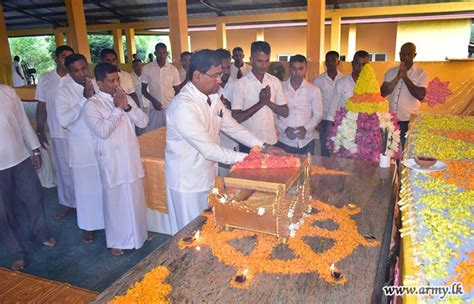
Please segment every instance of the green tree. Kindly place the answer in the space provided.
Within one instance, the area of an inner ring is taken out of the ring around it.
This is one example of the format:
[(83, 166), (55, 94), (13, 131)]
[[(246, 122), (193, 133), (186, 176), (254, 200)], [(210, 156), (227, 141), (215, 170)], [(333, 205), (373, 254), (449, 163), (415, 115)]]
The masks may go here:
[(114, 46), (113, 37), (110, 35), (88, 35), (89, 47), (90, 45), (91, 61), (96, 64), (99, 60), (100, 51), (105, 48), (112, 48), (113, 50)]
[(50, 39), (54, 42), (54, 38), (50, 36), (35, 36), (33, 37), (15, 37), (9, 38), (10, 49), (12, 57), (16, 56), (16, 55), (20, 57), (21, 62), (25, 62), (31, 68), (36, 68), (36, 78), (43, 73), (54, 68), (55, 65), (50, 46)]

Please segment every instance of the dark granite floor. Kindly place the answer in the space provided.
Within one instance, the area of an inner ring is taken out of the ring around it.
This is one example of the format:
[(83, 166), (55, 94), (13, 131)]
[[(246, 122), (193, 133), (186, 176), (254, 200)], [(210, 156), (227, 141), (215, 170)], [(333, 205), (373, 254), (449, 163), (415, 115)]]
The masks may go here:
[[(45, 215), (50, 235), (56, 239), (57, 243), (55, 247), (50, 248), (35, 244), (29, 242), (30, 254), (27, 260), (28, 266), (22, 271), (36, 276), (69, 284), (90, 290), (101, 292), (137, 263), (167, 240), (170, 236), (162, 234), (153, 234), (153, 240), (145, 243), (143, 247), (138, 250), (127, 250), (124, 255), (117, 257), (112, 255), (106, 247), (104, 230), (98, 232), (93, 243), (87, 245), (82, 242), (82, 231), (78, 228), (75, 211), (67, 214), (65, 218), (59, 221), (52, 219), (59, 207), (56, 188), (48, 189), (44, 188)], [(16, 210), (18, 219), (27, 236), (29, 222), (23, 205), (18, 201)], [(2, 242), (0, 242), (0, 267), (10, 268), (12, 260)]]

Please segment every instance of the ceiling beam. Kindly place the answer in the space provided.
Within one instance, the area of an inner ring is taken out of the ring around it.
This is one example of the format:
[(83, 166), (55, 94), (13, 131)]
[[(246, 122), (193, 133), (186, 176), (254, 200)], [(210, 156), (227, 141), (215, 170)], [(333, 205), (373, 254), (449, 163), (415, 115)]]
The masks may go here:
[(99, 1), (95, 0), (91, 0), (90, 2), (99, 7), (111, 13), (117, 17), (121, 22), (128, 22), (137, 21), (136, 19), (130, 18), (118, 12), (114, 9), (102, 4), (100, 0)]
[[(437, 3), (395, 6), (375, 7), (350, 9), (330, 10), (326, 10), (325, 14), (326, 18), (331, 18), (334, 16), (340, 16), (341, 18), (362, 17), (398, 16), (424, 14), (458, 13), (461, 12), (473, 12), (472, 2), (452, 2), (448, 3)], [(229, 24), (260, 23), (265, 22), (307, 20), (307, 11), (299, 11), (297, 12), (288, 12), (230, 16), (219, 17), (222, 22)], [(110, 30), (119, 28), (124, 29), (133, 28), (137, 29), (152, 28), (168, 28), (168, 20), (159, 20), (157, 21), (135, 22), (124, 23), (87, 25), (87, 30), (91, 32), (97, 31)], [(211, 18), (188, 18), (188, 26), (194, 26), (215, 25), (217, 21), (216, 17)], [(28, 35), (28, 30), (8, 30), (9, 36), (23, 36)], [(48, 33), (53, 33), (53, 28), (35, 29), (43, 34)]]
[(3, 3), (3, 7), (6, 8), (10, 9), (14, 11), (22, 14), (27, 15), (35, 19), (44, 21), (51, 24), (55, 27), (59, 27), (62, 25), (60, 24), (54, 20), (47, 18), (42, 17), (28, 12), (23, 9), (18, 8), (9, 4)]

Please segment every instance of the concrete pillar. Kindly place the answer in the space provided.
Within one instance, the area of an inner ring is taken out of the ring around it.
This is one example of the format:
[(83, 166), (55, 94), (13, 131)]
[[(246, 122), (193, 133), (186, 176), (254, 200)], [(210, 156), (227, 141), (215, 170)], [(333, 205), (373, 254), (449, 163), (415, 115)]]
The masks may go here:
[(350, 60), (351, 62), (356, 51), (356, 33), (357, 31), (356, 24), (351, 24), (349, 25), (348, 42), (348, 51), (346, 61), (350, 62)]
[(331, 45), (330, 50), (336, 51), (340, 53), (341, 37), (341, 17), (336, 15), (331, 18), (331, 40), (330, 38)]
[(56, 46), (57, 47), (61, 46), (65, 44), (64, 41), (64, 33), (62, 31), (58, 30), (57, 29), (54, 33)]
[(218, 21), (216, 24), (216, 31), (217, 37), (216, 35), (217, 41), (217, 48), (221, 48), (225, 49), (227, 48), (226, 29), (226, 24), (218, 19)]
[(126, 35), (127, 51), (128, 55), (127, 62), (130, 63), (134, 60), (133, 59), (132, 55), (136, 53), (135, 34), (135, 33), (134, 29), (126, 29), (125, 31)]
[(167, 0), (168, 10), (168, 17), (170, 32), (170, 37), (172, 57), (173, 62), (180, 62), (180, 54), (184, 51), (189, 51), (188, 34), (188, 27), (186, 7), (186, 0)]
[(265, 41), (264, 28), (257, 28), (256, 39), (256, 41)]
[(325, 16), (325, 0), (307, 0), (307, 43), (308, 79), (312, 79), (319, 75), (323, 68), (324, 46)]
[(0, 50), (1, 48), (0, 55), (0, 83), (12, 85), (11, 65), (12, 61), (8, 40), (8, 36), (2, 3), (0, 1)]
[(124, 54), (123, 42), (122, 37), (122, 30), (120, 29), (113, 29), (112, 32), (113, 32), (114, 48), (114, 49), (117, 54), (117, 58), (119, 63), (125, 63)]
[(84, 10), (83, 0), (65, 0), (68, 22), (68, 43), (75, 51), (77, 53), (83, 54), (90, 63), (91, 60), (89, 45), (87, 35), (87, 31)]

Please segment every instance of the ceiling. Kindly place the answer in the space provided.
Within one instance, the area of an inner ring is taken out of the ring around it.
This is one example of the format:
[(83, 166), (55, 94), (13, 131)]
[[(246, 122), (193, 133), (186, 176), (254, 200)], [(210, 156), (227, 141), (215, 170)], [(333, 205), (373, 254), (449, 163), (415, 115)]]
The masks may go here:
[[(167, 19), (167, 0), (84, 0), (84, 7), (87, 25), (126, 22), (155, 21)], [(307, 0), (229, 0), (225, 1), (219, 0), (186, 0), (188, 18), (201, 18), (221, 16), (233, 16), (264, 13), (306, 11)], [(60, 27), (67, 27), (67, 19), (64, 1), (52, 0), (2, 0), (3, 8), (8, 30)], [(447, 1), (425, 0), (384, 0), (378, 1), (356, 0), (327, 0), (326, 9), (358, 8), (380, 6), (405, 5), (426, 3), (459, 2), (459, 0)]]

